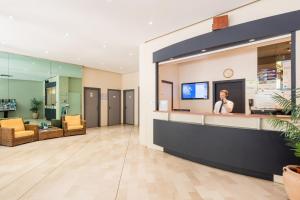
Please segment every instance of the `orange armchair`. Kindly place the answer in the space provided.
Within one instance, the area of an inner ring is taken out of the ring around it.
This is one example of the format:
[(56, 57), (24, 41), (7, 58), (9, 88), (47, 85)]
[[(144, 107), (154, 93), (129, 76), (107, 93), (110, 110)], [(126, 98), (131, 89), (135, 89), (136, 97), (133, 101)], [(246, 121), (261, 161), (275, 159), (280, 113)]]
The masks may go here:
[(64, 136), (66, 136), (81, 135), (86, 134), (86, 121), (81, 119), (81, 115), (76, 115), (70, 116), (72, 115), (67, 115), (63, 117), (62, 118), (62, 124), (64, 132)]
[(36, 125), (30, 125), (24, 124), (23, 120), (20, 118), (16, 118), (14, 119), (9, 119), (1, 120), (0, 123), (0, 144), (6, 146), (10, 146), (10, 147), (26, 143), (33, 142), (38, 140), (38, 126)]

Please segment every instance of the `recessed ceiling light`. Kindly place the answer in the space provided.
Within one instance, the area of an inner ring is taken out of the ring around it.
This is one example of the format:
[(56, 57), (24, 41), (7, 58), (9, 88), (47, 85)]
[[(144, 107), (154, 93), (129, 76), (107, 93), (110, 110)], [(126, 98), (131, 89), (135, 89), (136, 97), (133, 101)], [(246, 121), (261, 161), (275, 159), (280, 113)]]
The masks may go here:
[(65, 33), (64, 37), (69, 37), (69, 33)]
[(256, 40), (254, 39), (250, 39), (249, 42), (254, 42)]
[(10, 21), (11, 20), (14, 20), (14, 17), (13, 16), (9, 16)]
[(202, 52), (206, 52), (208, 50), (204, 49), (202, 50), (200, 51)]
[(153, 21), (149, 21), (148, 24), (149, 25), (153, 25)]
[(103, 48), (107, 48), (107, 44), (106, 43), (102, 45)]
[(45, 53), (46, 54), (48, 54), (50, 52), (46, 50)]

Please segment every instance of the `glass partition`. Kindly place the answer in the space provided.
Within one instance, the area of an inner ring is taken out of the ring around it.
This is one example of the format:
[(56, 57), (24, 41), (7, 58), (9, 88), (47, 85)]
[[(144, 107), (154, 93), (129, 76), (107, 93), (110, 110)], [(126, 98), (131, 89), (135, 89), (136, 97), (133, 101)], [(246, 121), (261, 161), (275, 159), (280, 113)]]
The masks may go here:
[[(82, 66), (26, 56), (8, 53), (4, 52), (0, 52), (0, 113), (0, 118), (21, 117), (26, 121), (30, 121), (37, 122), (45, 120), (60, 119), (63, 114), (81, 114), (81, 97), (82, 85), (81, 81), (82, 75)], [(39, 115), (38, 119), (34, 119), (37, 115), (33, 115), (34, 109), (32, 104), (34, 99), (41, 103), (37, 111)], [(15, 109), (9, 109), (5, 112), (1, 111), (1, 109), (8, 109), (7, 104), (11, 105), (15, 105)]]

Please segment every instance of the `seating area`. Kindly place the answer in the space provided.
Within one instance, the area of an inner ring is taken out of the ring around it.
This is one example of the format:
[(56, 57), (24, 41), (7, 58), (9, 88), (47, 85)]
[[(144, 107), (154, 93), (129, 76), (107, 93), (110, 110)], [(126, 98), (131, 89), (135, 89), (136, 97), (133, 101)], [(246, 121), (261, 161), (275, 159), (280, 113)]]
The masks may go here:
[(64, 132), (64, 136), (70, 136), (86, 134), (86, 124), (85, 120), (82, 120), (80, 115), (77, 115), (73, 116), (66, 116), (62, 117), (62, 124)]
[(83, 135), (86, 134), (86, 125), (85, 120), (82, 120), (81, 115), (68, 115), (62, 117), (63, 128), (51, 126), (46, 128), (31, 124), (24, 124), (23, 118), (16, 118), (6, 119), (0, 120), (0, 145), (11, 147), (23, 144), (37, 141), (47, 139), (55, 138), (65, 136)]

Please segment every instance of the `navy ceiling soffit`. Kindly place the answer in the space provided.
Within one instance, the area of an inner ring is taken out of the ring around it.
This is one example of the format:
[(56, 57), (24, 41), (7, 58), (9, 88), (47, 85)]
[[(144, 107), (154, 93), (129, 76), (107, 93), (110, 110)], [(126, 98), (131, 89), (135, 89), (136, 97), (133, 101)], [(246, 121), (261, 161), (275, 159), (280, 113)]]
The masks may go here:
[(204, 50), (209, 51), (232, 46), (245, 43), (252, 39), (256, 39), (257, 40), (271, 37), (278, 36), (290, 33), (294, 31), (300, 30), (300, 10), (282, 14), (244, 23), (229, 27), (225, 29), (220, 30), (211, 32), (198, 36), (183, 41), (169, 46), (157, 51), (153, 53), (153, 63), (165, 61), (175, 58), (179, 58), (187, 56), (194, 55), (200, 53)]

